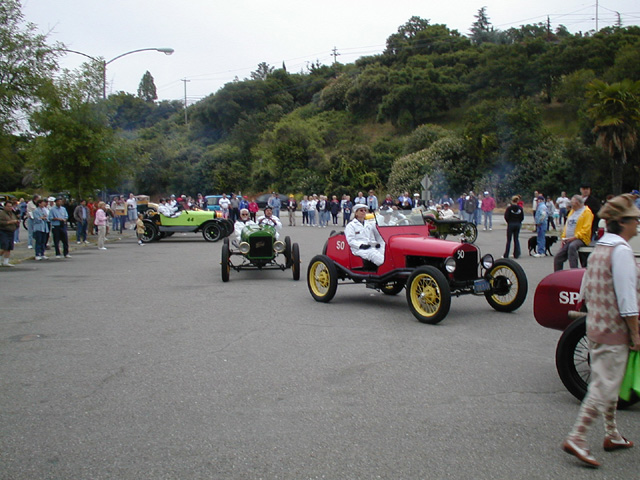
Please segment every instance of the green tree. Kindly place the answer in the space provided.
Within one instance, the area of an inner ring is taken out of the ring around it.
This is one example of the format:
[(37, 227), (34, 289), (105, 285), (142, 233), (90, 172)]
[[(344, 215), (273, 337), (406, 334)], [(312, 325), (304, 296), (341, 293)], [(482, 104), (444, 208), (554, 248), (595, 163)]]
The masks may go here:
[(158, 98), (156, 88), (153, 77), (149, 71), (146, 71), (141, 80), (137, 91), (138, 97), (147, 102), (154, 102)]
[(21, 129), (26, 126), (21, 120), (26, 113), (30, 112), (46, 92), (51, 77), (57, 68), (57, 59), (62, 45), (56, 44), (50, 47), (47, 43), (47, 37), (37, 33), (36, 26), (30, 23), (25, 23), (19, 0), (3, 0), (0, 4), (0, 134), (7, 134), (16, 129)]
[(596, 136), (596, 144), (602, 148), (609, 156), (612, 162), (611, 167), (612, 188), (613, 194), (620, 194), (623, 190), (623, 169), (629, 155), (637, 146), (640, 127), (640, 81), (633, 82), (628, 80), (611, 84), (596, 80), (589, 86), (587, 94), (589, 101), (588, 115), (594, 122), (593, 132)]
[(86, 195), (99, 188), (112, 187), (131, 174), (133, 152), (129, 143), (123, 138), (119, 138), (109, 125), (104, 103), (86, 102), (88, 93), (79, 79), (82, 75), (67, 72), (58, 79), (54, 89), (31, 116), (31, 126), (38, 135), (33, 146), (36, 164), (47, 187), (53, 189), (64, 189), (72, 191), (78, 198)]

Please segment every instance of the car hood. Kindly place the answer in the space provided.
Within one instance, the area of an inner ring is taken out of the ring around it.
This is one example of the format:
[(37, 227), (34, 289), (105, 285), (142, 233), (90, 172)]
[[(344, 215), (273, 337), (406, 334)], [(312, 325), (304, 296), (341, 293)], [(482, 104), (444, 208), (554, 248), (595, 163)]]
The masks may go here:
[(393, 235), (388, 239), (388, 248), (390, 248), (395, 252), (401, 252), (406, 255), (412, 255), (445, 258), (453, 256), (455, 252), (459, 250), (468, 251), (478, 251), (477, 247), (471, 244), (438, 239), (431, 237), (425, 237), (421, 235), (401, 234)]

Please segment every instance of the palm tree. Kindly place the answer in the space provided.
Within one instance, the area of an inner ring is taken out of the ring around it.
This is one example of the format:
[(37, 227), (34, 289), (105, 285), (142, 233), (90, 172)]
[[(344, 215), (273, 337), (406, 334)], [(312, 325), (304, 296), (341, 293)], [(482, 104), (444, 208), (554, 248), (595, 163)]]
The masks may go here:
[(589, 102), (588, 115), (594, 122), (593, 133), (597, 136), (596, 144), (602, 148), (612, 159), (612, 190), (614, 194), (622, 193), (623, 166), (627, 163), (628, 154), (634, 150), (638, 142), (638, 133), (640, 129), (640, 81), (635, 82), (627, 79), (620, 82), (609, 84), (599, 80), (595, 80), (588, 86), (587, 95)]

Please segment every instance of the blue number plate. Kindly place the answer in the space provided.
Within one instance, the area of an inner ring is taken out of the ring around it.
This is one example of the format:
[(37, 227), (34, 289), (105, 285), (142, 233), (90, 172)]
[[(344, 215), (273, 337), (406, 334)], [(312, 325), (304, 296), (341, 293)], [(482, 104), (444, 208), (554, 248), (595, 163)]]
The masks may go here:
[(484, 279), (474, 280), (474, 292), (476, 293), (480, 293), (485, 292), (491, 290), (491, 286), (489, 282)]

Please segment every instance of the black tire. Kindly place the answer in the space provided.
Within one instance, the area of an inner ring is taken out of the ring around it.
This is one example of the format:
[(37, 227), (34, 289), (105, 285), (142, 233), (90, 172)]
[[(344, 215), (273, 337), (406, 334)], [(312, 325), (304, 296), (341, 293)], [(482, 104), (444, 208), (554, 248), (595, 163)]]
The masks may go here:
[(226, 237), (232, 234), (234, 230), (234, 222), (228, 219), (222, 219), (217, 221), (221, 229), (223, 238), (224, 237)]
[(221, 258), (221, 277), (223, 282), (228, 282), (230, 277), (230, 251), (229, 244), (223, 244)]
[(300, 254), (299, 247), (298, 243), (293, 243), (292, 248), (292, 253), (291, 266), (293, 278), (297, 282), (300, 278)]
[(510, 259), (501, 259), (496, 261), (493, 267), (487, 272), (486, 277), (491, 284), (492, 290), (485, 292), (485, 297), (490, 305), (497, 311), (506, 312), (510, 312), (515, 310), (523, 304), (526, 298), (528, 289), (528, 283), (525, 272), (518, 263)]
[(144, 232), (141, 237), (141, 241), (144, 243), (147, 243), (158, 240), (158, 236), (159, 232), (155, 224), (148, 220), (143, 220), (144, 228), (145, 226)]
[(333, 262), (329, 257), (322, 255), (317, 255), (311, 259), (308, 267), (307, 276), (307, 281), (309, 290), (312, 296), (316, 301), (326, 303), (330, 301), (335, 296), (337, 289), (337, 270)]
[(229, 245), (230, 242), (228, 237), (225, 237), (223, 240), (223, 245)]
[(474, 243), (476, 240), (478, 235), (478, 231), (476, 225), (472, 223), (466, 223), (463, 228), (462, 233), (462, 234), (465, 238), (465, 240), (469, 243)]
[(286, 259), (286, 267), (289, 268), (291, 267), (292, 257), (292, 244), (291, 240), (289, 236), (286, 236), (284, 240), (285, 246), (284, 255)]
[(405, 280), (396, 280), (391, 282), (386, 283), (381, 289), (384, 294), (392, 296), (398, 294), (404, 288), (405, 284)]
[(208, 222), (203, 226), (202, 230), (202, 234), (204, 239), (209, 242), (217, 242), (221, 238), (222, 234), (222, 230), (217, 222)]
[[(571, 394), (579, 400), (582, 401), (587, 393), (587, 389), (591, 374), (589, 346), (586, 334), (586, 317), (575, 320), (567, 327), (560, 338), (557, 345), (556, 352), (556, 369), (563, 384)], [(632, 395), (631, 399), (627, 401), (620, 399), (618, 401), (618, 409), (624, 409), (636, 403), (640, 400), (636, 395)]]
[(412, 313), (421, 323), (432, 324), (436, 324), (443, 320), (449, 312), (451, 300), (450, 287), (444, 275), (437, 268), (430, 266), (423, 266), (414, 270), (407, 281), (406, 295), (409, 306)]

